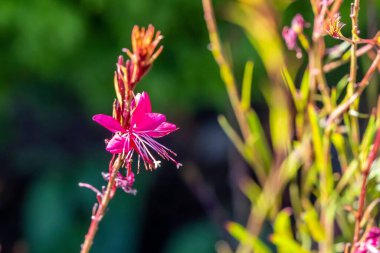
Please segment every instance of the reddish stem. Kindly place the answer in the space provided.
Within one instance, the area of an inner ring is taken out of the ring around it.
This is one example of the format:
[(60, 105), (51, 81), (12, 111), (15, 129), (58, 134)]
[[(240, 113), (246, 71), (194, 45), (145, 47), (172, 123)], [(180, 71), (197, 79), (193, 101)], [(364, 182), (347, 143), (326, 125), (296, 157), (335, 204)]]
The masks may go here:
[(360, 232), (360, 224), (362, 220), (363, 215), (366, 196), (366, 190), (367, 190), (366, 186), (368, 177), (372, 164), (375, 159), (380, 146), (380, 132), (378, 129), (377, 132), (373, 147), (372, 148), (367, 160), (362, 171), (362, 175), (363, 179), (361, 187), (361, 190), (359, 198), (359, 205), (358, 210), (356, 214), (355, 230), (354, 233), (353, 244), (351, 252), (354, 252), (357, 247), (356, 245), (359, 240)]
[(92, 215), (91, 219), (92, 219), (90, 226), (86, 235), (84, 243), (82, 244), (81, 253), (86, 253), (90, 252), (91, 247), (93, 243), (94, 238), (98, 229), (99, 224), (102, 219), (104, 215), (110, 200), (111, 200), (113, 195), (112, 192), (114, 187), (115, 181), (116, 176), (123, 163), (124, 158), (120, 154), (114, 163), (113, 162), (112, 171), (108, 184), (105, 192), (104, 193), (98, 208), (97, 207), (96, 213)]

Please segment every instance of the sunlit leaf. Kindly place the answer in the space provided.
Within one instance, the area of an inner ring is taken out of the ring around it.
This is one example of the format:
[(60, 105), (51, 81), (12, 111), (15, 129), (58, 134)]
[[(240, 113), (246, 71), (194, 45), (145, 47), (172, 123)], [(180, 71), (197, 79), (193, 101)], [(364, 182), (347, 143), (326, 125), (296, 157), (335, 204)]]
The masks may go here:
[(253, 73), (254, 63), (251, 61), (247, 61), (246, 65), (245, 66), (243, 81), (242, 90), (242, 98), (241, 105), (244, 110), (248, 110), (250, 108), (251, 100), (252, 77)]
[(292, 96), (294, 102), (296, 106), (298, 105), (297, 100), (298, 102), (298, 95), (296, 87), (292, 79), (288, 70), (285, 65), (281, 72), (282, 73), (282, 77), (284, 82), (288, 88)]
[(271, 241), (277, 246), (281, 253), (296, 253), (294, 252), (301, 253), (311, 253), (310, 251), (303, 248), (302, 247), (299, 243), (294, 240), (289, 239), (288, 237), (276, 234), (275, 234), (271, 236)]
[(318, 214), (316, 210), (313, 208), (311, 207), (304, 213), (303, 218), (314, 240), (319, 241), (323, 241), (326, 237), (325, 232), (322, 227), (319, 221)]
[(240, 183), (240, 187), (243, 193), (250, 199), (251, 203), (255, 204), (258, 198), (262, 192), (261, 189), (258, 184), (251, 179), (249, 178), (244, 178), (242, 182)]
[(362, 162), (363, 163), (364, 163), (368, 156), (369, 150), (372, 143), (377, 130), (375, 119), (375, 115), (371, 115), (368, 121), (367, 127), (364, 133), (361, 144), (360, 145), (360, 152), (359, 156)]
[(309, 81), (309, 71), (310, 70), (306, 69), (303, 75), (300, 88), (300, 92), (302, 104), (302, 108), (305, 108), (306, 106), (309, 95), (310, 86)]
[(290, 209), (285, 209), (281, 211), (278, 213), (274, 222), (274, 233), (282, 236), (287, 237), (290, 239), (293, 239), (292, 229), (291, 220), (290, 222), (291, 209), (289, 208)]
[(237, 223), (232, 222), (228, 222), (226, 225), (226, 230), (242, 244), (244, 244), (248, 245), (252, 248), (254, 252), (266, 253), (270, 253), (271, 251), (260, 239), (251, 235), (244, 227)]
[(348, 83), (348, 75), (344, 75), (341, 79), (337, 84), (336, 87), (337, 95), (337, 99), (339, 99), (341, 97), (342, 93), (346, 87)]
[(251, 134), (252, 135), (249, 141), (248, 145), (254, 147), (257, 151), (260, 156), (261, 161), (262, 160), (264, 168), (269, 168), (272, 159), (272, 155), (262, 126), (260, 120), (255, 111), (251, 109), (251, 110), (248, 111), (247, 115), (247, 119), (249, 126)]
[(291, 117), (288, 103), (286, 97), (284, 93), (280, 88), (276, 87), (271, 87), (271, 90), (263, 88), (263, 93), (266, 100), (269, 106), (269, 119), (273, 148), (278, 152), (285, 152), (289, 149), (290, 145), (290, 141), (292, 134)]

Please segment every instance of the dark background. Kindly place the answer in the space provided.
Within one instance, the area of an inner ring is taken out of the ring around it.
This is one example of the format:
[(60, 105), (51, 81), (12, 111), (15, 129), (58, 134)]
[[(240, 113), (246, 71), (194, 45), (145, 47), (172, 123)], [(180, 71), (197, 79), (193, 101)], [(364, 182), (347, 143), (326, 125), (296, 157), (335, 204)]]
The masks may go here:
[[(178, 153), (178, 160), (185, 165), (178, 171), (173, 164), (164, 162), (161, 168), (153, 172), (142, 171), (136, 178), (137, 196), (127, 195), (119, 190), (109, 206), (109, 211), (101, 223), (92, 252), (198, 252), (213, 252), (217, 240), (226, 240), (234, 246), (234, 242), (225, 231), (223, 225), (228, 218), (243, 223), (249, 208), (248, 200), (240, 194), (233, 182), (234, 176), (229, 167), (235, 171), (247, 169), (218, 125), (216, 117), (222, 113), (233, 119), (218, 68), (208, 49), (208, 38), (200, 0), (164, 0), (160, 1), (90, 0), (71, 1), (57, 0), (0, 0), (0, 242), (3, 252), (56, 252), (78, 252), (89, 224), (92, 206), (96, 201), (94, 193), (78, 186), (79, 181), (89, 183), (98, 188), (106, 184), (100, 173), (106, 170), (110, 156), (104, 149), (104, 140), (110, 134), (91, 120), (92, 115), (99, 113), (111, 114), (113, 95), (113, 72), (122, 48), (130, 47), (130, 35), (133, 25), (146, 26), (151, 23), (164, 34), (164, 50), (148, 74), (137, 87), (137, 91), (146, 90), (150, 95), (154, 111), (165, 113), (169, 121), (177, 124), (181, 129), (160, 141)], [(242, 76), (244, 63), (248, 59), (257, 60), (257, 55), (240, 28), (226, 22), (223, 18), (228, 1), (214, 1), (222, 36), (227, 42), (237, 76)], [(254, 84), (260, 87), (260, 79), (266, 77), (259, 60), (254, 71)], [(253, 96), (256, 110), (262, 115), (261, 96), (256, 92)], [(287, 25), (298, 8), (294, 7), (283, 19)], [(294, 55), (290, 53), (290, 60), (296, 62)]]

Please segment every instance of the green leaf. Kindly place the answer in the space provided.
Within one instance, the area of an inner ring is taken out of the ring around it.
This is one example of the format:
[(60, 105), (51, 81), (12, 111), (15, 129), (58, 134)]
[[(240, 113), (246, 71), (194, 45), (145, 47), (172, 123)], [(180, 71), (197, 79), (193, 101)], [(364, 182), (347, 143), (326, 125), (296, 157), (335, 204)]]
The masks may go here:
[(252, 248), (254, 252), (261, 253), (270, 253), (271, 251), (260, 239), (256, 237), (251, 235), (244, 227), (237, 223), (233, 222), (227, 222), (226, 224), (226, 228), (228, 232), (242, 244), (244, 244), (248, 245)]
[(339, 181), (336, 187), (335, 194), (339, 194), (344, 188), (353, 178), (353, 177), (359, 166), (359, 164), (357, 160), (351, 160), (353, 161), (349, 164), (348, 168)]
[(273, 236), (272, 234), (271, 240), (278, 248), (279, 249), (279, 253), (296, 253), (294, 252), (301, 253), (311, 253), (310, 251), (303, 248), (302, 247), (299, 243), (294, 240), (292, 240), (287, 237), (281, 235), (275, 234)]
[(247, 141), (248, 146), (253, 147), (257, 152), (260, 157), (260, 159), (263, 163), (262, 167), (267, 168), (269, 168), (272, 160), (272, 155), (263, 129), (259, 118), (256, 113), (253, 109), (252, 109), (248, 111), (247, 115), (247, 119), (250, 130), (251, 135), (249, 139)]
[(296, 174), (298, 170), (301, 166), (303, 162), (303, 156), (304, 156), (303, 152), (305, 149), (304, 145), (299, 145), (290, 152), (282, 163), (280, 168), (281, 174), (287, 181), (293, 179)]
[(241, 138), (231, 126), (228, 122), (226, 118), (222, 115), (221, 115), (219, 116), (218, 117), (218, 121), (220, 125), (226, 134), (235, 146), (241, 155), (245, 158), (248, 163), (252, 163), (252, 159), (248, 156), (246, 157), (245, 145)]
[(306, 196), (311, 192), (314, 186), (318, 181), (317, 176), (318, 178), (318, 168), (315, 163), (308, 169), (308, 170), (305, 176), (305, 177), (303, 185), (302, 194), (304, 194)]
[(313, 146), (316, 158), (316, 161), (318, 165), (319, 169), (323, 168), (324, 164), (323, 152), (322, 141), (321, 131), (319, 126), (317, 114), (315, 110), (312, 105), (309, 105), (308, 110), (309, 117), (312, 133), (312, 138)]
[(247, 61), (247, 62), (245, 66), (243, 81), (242, 86), (242, 98), (241, 105), (243, 109), (243, 110), (247, 110), (250, 108), (251, 100), (252, 77), (253, 74), (254, 64), (252, 61)]
[(343, 76), (337, 84), (336, 87), (337, 95), (337, 99), (339, 99), (342, 94), (342, 93), (346, 87), (348, 83), (348, 75), (344, 75), (346, 76)]
[(272, 143), (275, 152), (288, 152), (290, 145), (290, 141), (292, 133), (290, 114), (290, 110), (286, 96), (280, 88), (274, 86), (269, 89), (264, 88), (263, 91), (264, 96), (269, 106), (269, 118)]
[(293, 100), (297, 107), (298, 97), (297, 90), (295, 85), (286, 66), (283, 68), (281, 72), (282, 76), (284, 82), (288, 88), (292, 96)]
[[(265, 167), (264, 167), (256, 154), (257, 150), (253, 147), (245, 144), (236, 132), (231, 126), (228, 122), (226, 118), (221, 115), (218, 117), (218, 121), (224, 131), (229, 138), (235, 146), (236, 147), (238, 151), (246, 161), (254, 170), (260, 181), (263, 182), (266, 176)], [(255, 139), (251, 140), (254, 144), (255, 140)]]
[(361, 159), (362, 163), (364, 163), (368, 157), (369, 150), (371, 146), (375, 135), (377, 130), (376, 124), (375, 115), (372, 114), (369, 119), (368, 122), (366, 129), (363, 136), (362, 141), (360, 145), (360, 149), (359, 158)]
[(292, 229), (291, 224), (290, 217), (291, 213), (291, 209), (289, 208), (285, 209), (284, 209), (278, 213), (274, 222), (274, 233), (288, 238), (293, 239)]
[(282, 210), (277, 216), (274, 222), (274, 233), (271, 238), (272, 242), (277, 246), (279, 253), (304, 252), (310, 252), (303, 248), (294, 238), (292, 230), (292, 226), (290, 218), (291, 212), (290, 208)]
[(310, 70), (306, 69), (303, 76), (301, 83), (300, 90), (301, 99), (302, 103), (301, 102), (302, 109), (305, 108), (308, 100), (310, 87), (309, 80), (309, 71)]
[(247, 177), (248, 178), (243, 178), (243, 181), (239, 184), (242, 191), (249, 199), (253, 205), (257, 203), (256, 202), (262, 191), (259, 185), (254, 181), (251, 178)]
[(312, 207), (310, 207), (304, 214), (303, 219), (304, 219), (309, 230), (311, 235), (312, 235), (313, 239), (319, 242), (319, 241), (323, 241), (326, 237), (325, 232), (322, 227), (319, 221), (317, 211)]
[(334, 146), (337, 151), (340, 164), (343, 169), (347, 167), (347, 161), (346, 146), (345, 139), (342, 134), (338, 133), (334, 133), (333, 135), (332, 133), (331, 139)]
[(300, 196), (300, 191), (299, 187), (297, 183), (297, 180), (293, 180), (290, 184), (289, 188), (289, 192), (292, 209), (294, 212), (294, 214), (297, 218), (301, 216), (300, 215), (302, 211), (302, 206)]

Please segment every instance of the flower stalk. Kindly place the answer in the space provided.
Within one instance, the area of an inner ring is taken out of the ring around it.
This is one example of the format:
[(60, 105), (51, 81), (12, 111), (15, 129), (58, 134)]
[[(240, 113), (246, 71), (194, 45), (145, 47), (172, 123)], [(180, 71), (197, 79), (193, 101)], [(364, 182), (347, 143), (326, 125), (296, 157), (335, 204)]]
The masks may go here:
[(380, 144), (380, 131), (378, 128), (376, 135), (373, 146), (370, 152), (366, 162), (363, 167), (361, 174), (362, 174), (362, 181), (360, 193), (359, 198), (359, 204), (358, 209), (355, 216), (356, 220), (355, 221), (355, 227), (353, 240), (352, 244), (352, 248), (351, 252), (354, 253), (358, 246), (357, 244), (358, 244), (360, 236), (360, 227), (363, 216), (366, 196), (367, 188), (367, 182), (371, 167), (376, 157), (379, 150)]
[(114, 193), (115, 183), (115, 179), (118, 172), (122, 166), (123, 160), (122, 155), (118, 155), (118, 157), (112, 166), (112, 173), (108, 182), (106, 190), (102, 195), (100, 205), (95, 204), (93, 211), (95, 211), (91, 217), (91, 223), (87, 233), (85, 239), (84, 243), (82, 244), (81, 253), (86, 253), (90, 252), (90, 250), (93, 244), (94, 238), (96, 234), (100, 222), (104, 216), (107, 209), (109, 203), (112, 198)]
[(220, 41), (217, 29), (214, 13), (213, 7), (210, 0), (202, 0), (204, 12), (204, 17), (208, 29), (210, 41), (210, 47), (214, 57), (216, 61), (220, 68), (220, 74), (225, 84), (230, 101), (239, 125), (244, 139), (247, 139), (249, 135), (249, 128), (247, 122), (245, 118), (244, 112), (240, 106), (240, 99), (238, 94), (236, 82), (232, 71), (230, 66), (225, 57)]
[(90, 252), (100, 222), (106, 213), (109, 203), (114, 196), (118, 188), (129, 194), (136, 195), (137, 190), (133, 188), (136, 170), (133, 170), (133, 159), (137, 157), (137, 175), (140, 170), (140, 162), (141, 160), (146, 170), (153, 170), (158, 168), (161, 162), (154, 153), (161, 158), (173, 162), (178, 168), (182, 165), (175, 160), (176, 153), (159, 143), (156, 139), (165, 136), (178, 129), (176, 125), (167, 122), (165, 114), (153, 113), (149, 97), (147, 92), (137, 93), (133, 92), (137, 85), (146, 74), (164, 47), (158, 45), (163, 37), (159, 31), (155, 32), (154, 26), (149, 25), (147, 29), (135, 26), (132, 31), (132, 52), (128, 49), (123, 49), (129, 58), (125, 61), (121, 55), (118, 59), (114, 76), (114, 85), (116, 96), (113, 106), (112, 116), (101, 114), (93, 115), (93, 120), (111, 132), (113, 137), (106, 140), (106, 149), (112, 156), (107, 173), (103, 172), (102, 176), (107, 182), (107, 186), (100, 191), (86, 183), (80, 183), (79, 186), (87, 188), (95, 192), (98, 202), (94, 205), (90, 225), (80, 252), (85, 253)]

